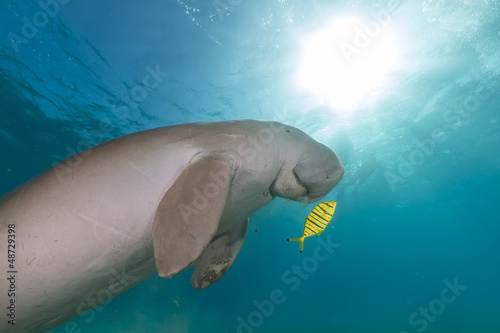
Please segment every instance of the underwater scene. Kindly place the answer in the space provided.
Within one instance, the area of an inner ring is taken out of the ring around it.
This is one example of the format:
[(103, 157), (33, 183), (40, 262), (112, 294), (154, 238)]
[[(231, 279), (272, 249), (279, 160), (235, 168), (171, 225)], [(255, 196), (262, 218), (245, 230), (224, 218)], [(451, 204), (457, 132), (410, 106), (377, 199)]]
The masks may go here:
[[(269, 202), (250, 214), (243, 246), (231, 267), (222, 269), (218, 280), (202, 289), (193, 288), (190, 277), (197, 272), (192, 264), (166, 280), (154, 270), (142, 283), (130, 273), (107, 264), (102, 271), (114, 274), (118, 284), (91, 294), (69, 288), (58, 292), (83, 295), (79, 308), (61, 309), (71, 314), (42, 327), (32, 316), (30, 330), (19, 328), (26, 315), (17, 299), (34, 288), (12, 265), (37, 264), (37, 260), (21, 257), (24, 241), (7, 236), (18, 232), (8, 214), (0, 212), (1, 271), (0, 332), (97, 333), (140, 332), (295, 333), (500, 333), (500, 0), (155, 0), (151, 1), (3, 0), (0, 4), (0, 197), (66, 159), (77, 161), (94, 158), (90, 148), (120, 136), (164, 126), (249, 119), (283, 123), (304, 132), (334, 151), (346, 171), (337, 185), (317, 181), (314, 186), (327, 186), (329, 192), (313, 202), (268, 191), (263, 194)], [(310, 176), (331, 169), (326, 156), (305, 158), (301, 172)], [(287, 142), (292, 147), (285, 151), (270, 143), (267, 157), (289, 161), (306, 139)], [(78, 262), (88, 250), (83, 248), (76, 251), (70, 280), (87, 279)], [(252, 181), (243, 184), (241, 191), (250, 193), (268, 172), (246, 174)], [(249, 211), (250, 194), (232, 208), (236, 213)], [(307, 187), (294, 168), (295, 186)], [(232, 143), (219, 138), (220, 150)], [(268, 159), (256, 168), (267, 171)], [(50, 292), (45, 294), (44, 304), (51, 304)], [(68, 249), (76, 242), (67, 236)], [(111, 202), (119, 202), (120, 191)]]

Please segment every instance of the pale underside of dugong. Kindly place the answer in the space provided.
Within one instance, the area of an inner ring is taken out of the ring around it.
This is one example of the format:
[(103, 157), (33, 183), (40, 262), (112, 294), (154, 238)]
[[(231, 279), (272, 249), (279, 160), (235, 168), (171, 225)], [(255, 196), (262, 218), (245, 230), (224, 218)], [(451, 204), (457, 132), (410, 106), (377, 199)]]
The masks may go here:
[(0, 251), (4, 256), (11, 250), (13, 261), (1, 257), (0, 304), (3, 312), (0, 327), (0, 332), (40, 332), (56, 326), (96, 306), (95, 299), (104, 302), (157, 272), (162, 277), (171, 277), (190, 265), (196, 265), (191, 281), (195, 288), (204, 288), (219, 279), (233, 263), (243, 243), (250, 214), (268, 203), (276, 196), (293, 200), (313, 202), (325, 196), (340, 180), (344, 172), (343, 166), (333, 151), (296, 128), (275, 122), (248, 120), (185, 124), (158, 128), (123, 136), (91, 148), (58, 164), (0, 198)]

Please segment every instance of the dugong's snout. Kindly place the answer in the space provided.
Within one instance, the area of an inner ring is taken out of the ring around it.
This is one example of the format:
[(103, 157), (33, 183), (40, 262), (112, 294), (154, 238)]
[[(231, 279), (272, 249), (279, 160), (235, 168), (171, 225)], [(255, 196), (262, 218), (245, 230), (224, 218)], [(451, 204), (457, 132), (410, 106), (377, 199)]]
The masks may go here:
[(296, 165), (293, 169), (293, 173), (301, 184), (303, 186), (307, 189), (306, 197), (309, 202), (314, 202), (319, 200), (331, 191), (340, 181), (343, 176), (345, 171), (344, 167), (339, 159), (333, 151), (322, 144), (318, 149), (310, 150), (304, 152)]

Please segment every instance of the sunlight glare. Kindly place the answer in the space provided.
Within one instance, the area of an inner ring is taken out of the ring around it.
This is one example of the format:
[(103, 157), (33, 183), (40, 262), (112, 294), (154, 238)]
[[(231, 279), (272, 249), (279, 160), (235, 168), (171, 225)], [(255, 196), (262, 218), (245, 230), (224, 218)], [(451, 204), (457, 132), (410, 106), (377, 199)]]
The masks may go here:
[(378, 26), (373, 22), (364, 22), (354, 18), (334, 19), (329, 26), (315, 33), (305, 42), (298, 74), (298, 84), (301, 89), (309, 92), (322, 104), (344, 111), (353, 111), (376, 101), (384, 92), (391, 80), (391, 76), (402, 64), (402, 55), (396, 34), (387, 27)]

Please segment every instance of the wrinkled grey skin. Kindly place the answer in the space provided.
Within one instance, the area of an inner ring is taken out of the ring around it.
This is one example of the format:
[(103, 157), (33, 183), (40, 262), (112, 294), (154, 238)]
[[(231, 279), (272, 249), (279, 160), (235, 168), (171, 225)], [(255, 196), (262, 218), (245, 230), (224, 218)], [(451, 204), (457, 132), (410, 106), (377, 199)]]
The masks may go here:
[[(123, 136), (94, 147), (58, 164), (0, 198), (0, 252), (6, 254), (9, 230), (15, 230), (16, 327), (10, 326), (4, 318), (0, 323), (0, 332), (41, 332), (56, 326), (96, 306), (91, 300), (105, 301), (142, 281), (156, 272), (163, 277), (171, 277), (190, 265), (196, 265), (192, 278), (194, 288), (204, 288), (220, 278), (233, 263), (243, 243), (250, 214), (268, 203), (276, 196), (293, 200), (314, 202), (329, 193), (340, 180), (344, 172), (341, 162), (331, 150), (296, 128), (274, 122), (242, 120), (238, 121), (184, 124), (159, 128)], [(0, 281), (0, 305), (4, 313), (10, 299), (6, 295), (11, 283), (3, 277)], [(11, 269), (3, 259), (0, 265), (3, 274)]]

